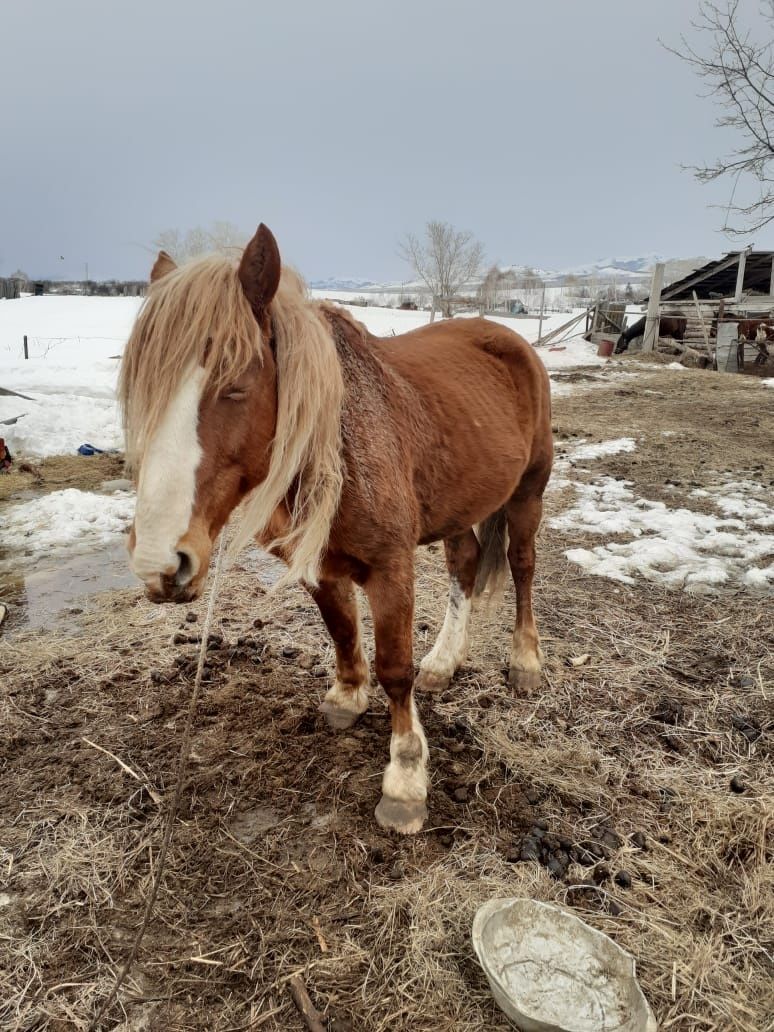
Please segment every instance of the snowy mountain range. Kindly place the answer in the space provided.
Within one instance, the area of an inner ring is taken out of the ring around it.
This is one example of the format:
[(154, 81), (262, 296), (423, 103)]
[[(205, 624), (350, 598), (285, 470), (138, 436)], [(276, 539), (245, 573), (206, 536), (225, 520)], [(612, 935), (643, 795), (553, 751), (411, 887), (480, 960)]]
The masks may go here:
[[(526, 266), (522, 264), (504, 265), (503, 271), (523, 272), (528, 268), (547, 283), (557, 283), (571, 277), (583, 280), (592, 279), (602, 282), (609, 281), (637, 284), (646, 282), (650, 279), (655, 262), (666, 262), (665, 278), (667, 282), (677, 279), (706, 263), (707, 257), (679, 258), (668, 258), (654, 253), (642, 256), (608, 257), (568, 268), (553, 270)], [(388, 292), (403, 289), (412, 289), (413, 283), (380, 283), (360, 278), (331, 278), (312, 281), (310, 285), (313, 289), (329, 291), (362, 291), (366, 293)]]

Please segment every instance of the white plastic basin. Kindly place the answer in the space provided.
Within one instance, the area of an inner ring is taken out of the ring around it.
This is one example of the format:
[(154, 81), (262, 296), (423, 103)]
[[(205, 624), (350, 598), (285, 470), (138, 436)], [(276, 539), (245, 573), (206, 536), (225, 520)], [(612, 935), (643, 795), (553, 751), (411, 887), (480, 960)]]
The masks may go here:
[(474, 949), (490, 984), (494, 998), (506, 1015), (524, 1032), (656, 1032), (657, 1024), (637, 982), (633, 957), (605, 935), (558, 906), (525, 898), (500, 898), (488, 901), (476, 912), (472, 933)]

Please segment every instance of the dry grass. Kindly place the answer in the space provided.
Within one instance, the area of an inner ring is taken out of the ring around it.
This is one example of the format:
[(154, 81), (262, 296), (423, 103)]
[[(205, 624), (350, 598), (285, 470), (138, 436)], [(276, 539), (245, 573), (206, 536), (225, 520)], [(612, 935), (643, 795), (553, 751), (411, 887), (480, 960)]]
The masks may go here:
[[(567, 904), (634, 954), (644, 990), (664, 1029), (686, 1032), (763, 1032), (774, 1028), (774, 868), (772, 864), (774, 644), (772, 599), (737, 593), (697, 598), (647, 585), (630, 587), (590, 578), (563, 558), (567, 540), (543, 531), (536, 602), (548, 659), (545, 690), (533, 698), (512, 698), (502, 673), (514, 600), (480, 618), (471, 660), (447, 692), (419, 700), (432, 752), (431, 826), (415, 840), (382, 833), (371, 817), (387, 752), (388, 721), (379, 692), (356, 730), (336, 736), (314, 710), (328, 683), (317, 667), (331, 664), (331, 648), (308, 599), (295, 589), (269, 602), (246, 567), (227, 576), (194, 741), (192, 769), (153, 923), (112, 1017), (121, 1029), (302, 1029), (285, 984), (299, 970), (331, 1029), (493, 1032), (506, 1026), (473, 956), (468, 934), (477, 904), (494, 895), (525, 895)], [(152, 880), (195, 661), (196, 642), (173, 643), (173, 634), (195, 636), (199, 622), (185, 623), (185, 610), (156, 608), (127, 590), (106, 595), (69, 636), (30, 633), (4, 640), (0, 661), (0, 719), (5, 730), (0, 833), (0, 1027), (21, 1030), (86, 1029), (126, 952)], [(560, 433), (602, 437), (645, 431), (647, 419), (668, 428), (684, 418), (685, 398), (670, 372), (641, 379), (662, 397), (591, 391), (561, 399), (555, 414)], [(579, 852), (558, 880), (536, 861), (518, 862), (519, 848), (538, 820), (559, 843), (603, 842), (606, 868), (631, 875), (628, 889), (581, 862)], [(728, 398), (692, 388), (705, 422), (689, 431), (705, 449), (677, 448), (675, 463), (691, 461), (703, 483), (714, 476), (723, 421), (754, 397), (732, 384)], [(423, 654), (441, 623), (445, 580), (438, 548), (420, 555), (416, 648)], [(626, 473), (643, 492), (640, 472), (656, 480), (667, 457), (647, 441)], [(755, 446), (745, 434), (725, 464), (752, 465)], [(559, 492), (548, 499), (554, 512), (567, 501)]]

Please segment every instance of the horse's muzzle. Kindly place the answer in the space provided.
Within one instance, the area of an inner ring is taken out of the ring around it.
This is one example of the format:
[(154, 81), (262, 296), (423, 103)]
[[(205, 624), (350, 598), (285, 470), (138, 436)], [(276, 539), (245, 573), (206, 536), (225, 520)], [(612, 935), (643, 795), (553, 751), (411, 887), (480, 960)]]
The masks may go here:
[(176, 553), (177, 569), (168, 569), (163, 573), (145, 581), (148, 596), (151, 601), (158, 603), (168, 602), (177, 603), (184, 603), (193, 601), (200, 595), (201, 585), (196, 577), (198, 562), (189, 552), (180, 550)]

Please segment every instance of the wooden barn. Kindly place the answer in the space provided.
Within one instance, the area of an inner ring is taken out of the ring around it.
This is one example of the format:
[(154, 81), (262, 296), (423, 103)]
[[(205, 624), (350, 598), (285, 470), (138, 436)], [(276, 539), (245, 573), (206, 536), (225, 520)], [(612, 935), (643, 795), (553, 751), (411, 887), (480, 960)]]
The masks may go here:
[(642, 350), (666, 349), (689, 350), (704, 360), (702, 364), (717, 363), (717, 368), (724, 371), (750, 372), (762, 375), (774, 375), (774, 252), (748, 250), (731, 252), (663, 288), (663, 265), (656, 265), (646, 316), (625, 329), (626, 345), (642, 336)]

